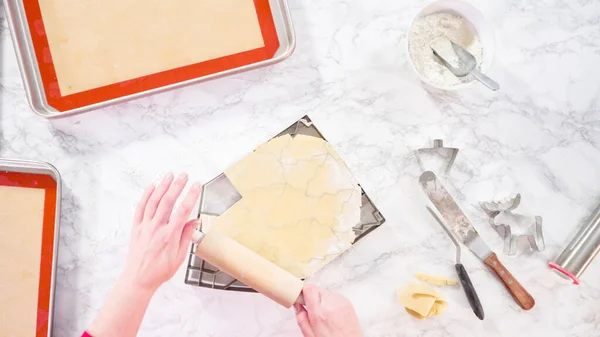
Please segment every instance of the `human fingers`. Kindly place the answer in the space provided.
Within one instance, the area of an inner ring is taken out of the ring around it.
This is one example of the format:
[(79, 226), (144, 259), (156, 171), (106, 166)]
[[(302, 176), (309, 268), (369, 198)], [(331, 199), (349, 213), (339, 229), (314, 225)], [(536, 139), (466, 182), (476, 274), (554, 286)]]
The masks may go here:
[(304, 306), (295, 303), (294, 308), (296, 312), (296, 317), (297, 323), (304, 337), (314, 337), (314, 333), (310, 324), (308, 313), (304, 307)]
[(302, 293), (304, 298), (306, 310), (311, 321), (316, 322), (324, 318), (324, 314), (322, 302), (322, 291), (319, 287), (312, 285), (308, 284), (304, 286)]
[(150, 198), (155, 188), (155, 184), (151, 184), (151, 185), (147, 187), (141, 199), (136, 208), (133, 221), (134, 222), (134, 226), (140, 224), (143, 218), (144, 212), (146, 208), (148, 201)]
[(174, 181), (161, 199), (155, 214), (154, 219), (157, 224), (166, 224), (169, 220), (175, 204), (181, 194), (187, 183), (188, 179), (187, 174), (183, 173), (177, 177)]
[(172, 173), (168, 173), (154, 190), (147, 204), (146, 208), (144, 212), (144, 220), (152, 220), (156, 212), (158, 206), (162, 198), (166, 192), (169, 188), (172, 182), (174, 177)]
[(199, 219), (195, 219), (187, 222), (183, 230), (179, 244), (178, 259), (182, 261), (184, 260), (194, 233), (199, 224), (200, 220)]
[(172, 230), (173, 235), (180, 239), (181, 234), (186, 223), (190, 216), (192, 211), (196, 205), (201, 193), (202, 189), (202, 185), (199, 183), (195, 183), (191, 187), (182, 203), (179, 206), (172, 216), (169, 224), (173, 226)]
[(303, 288), (302, 293), (304, 297), (306, 308), (310, 310), (310, 309), (318, 307), (321, 305), (321, 289), (318, 287), (314, 285), (310, 284), (305, 284)]

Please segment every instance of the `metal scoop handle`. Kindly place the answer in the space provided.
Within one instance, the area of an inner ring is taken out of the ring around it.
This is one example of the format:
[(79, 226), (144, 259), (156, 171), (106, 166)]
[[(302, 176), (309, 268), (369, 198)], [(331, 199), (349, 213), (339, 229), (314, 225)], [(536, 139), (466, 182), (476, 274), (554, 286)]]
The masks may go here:
[(490, 89), (494, 91), (498, 91), (500, 87), (499, 84), (484, 74), (479, 71), (479, 70), (475, 68), (471, 72), (471, 73), (479, 82), (483, 84)]

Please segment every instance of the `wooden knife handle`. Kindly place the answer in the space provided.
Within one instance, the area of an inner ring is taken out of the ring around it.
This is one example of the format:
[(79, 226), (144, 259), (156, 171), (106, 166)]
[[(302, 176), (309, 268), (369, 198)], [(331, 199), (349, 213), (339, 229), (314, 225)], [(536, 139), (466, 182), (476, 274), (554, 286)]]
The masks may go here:
[(498, 277), (502, 280), (504, 284), (518, 304), (520, 305), (523, 310), (528, 310), (534, 307), (535, 301), (531, 295), (527, 291), (513, 276), (499, 260), (496, 254), (492, 253), (484, 262), (491, 270), (495, 272)]

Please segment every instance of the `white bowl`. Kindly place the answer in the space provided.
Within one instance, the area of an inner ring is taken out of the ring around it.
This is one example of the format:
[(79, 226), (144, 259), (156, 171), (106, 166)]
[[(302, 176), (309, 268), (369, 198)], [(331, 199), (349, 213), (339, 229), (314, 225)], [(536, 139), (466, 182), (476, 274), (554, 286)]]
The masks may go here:
[[(421, 10), (413, 20), (408, 31), (408, 37), (413, 30), (416, 19), (434, 13), (444, 12), (461, 16), (471, 23), (478, 35), (483, 47), (483, 59), (480, 71), (485, 74), (492, 64), (495, 48), (495, 43), (494, 34), (492, 29), (481, 12), (475, 7), (468, 3), (458, 0), (438, 0), (428, 5)], [(448, 86), (441, 86), (432, 82), (421, 74), (417, 69), (409, 52), (409, 39), (407, 38), (406, 48), (408, 57), (410, 61), (411, 66), (422, 82), (439, 89), (448, 90), (456, 90), (472, 86), (477, 81), (474, 80), (456, 85)]]

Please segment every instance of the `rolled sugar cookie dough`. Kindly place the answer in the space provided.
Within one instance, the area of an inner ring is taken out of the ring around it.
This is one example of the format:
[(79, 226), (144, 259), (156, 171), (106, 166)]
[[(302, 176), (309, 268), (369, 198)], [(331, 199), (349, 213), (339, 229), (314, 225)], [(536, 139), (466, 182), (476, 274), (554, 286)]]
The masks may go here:
[(300, 278), (310, 277), (319, 269), (349, 248), (356, 238), (353, 229), (360, 221), (361, 189), (351, 172), (329, 143), (319, 138), (302, 135), (282, 135), (264, 144), (224, 173), (242, 195), (242, 199), (215, 220), (208, 230), (221, 231), (252, 250)]

